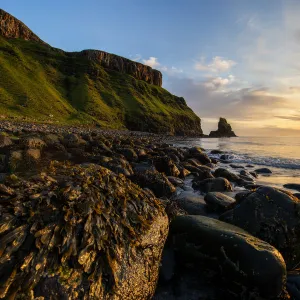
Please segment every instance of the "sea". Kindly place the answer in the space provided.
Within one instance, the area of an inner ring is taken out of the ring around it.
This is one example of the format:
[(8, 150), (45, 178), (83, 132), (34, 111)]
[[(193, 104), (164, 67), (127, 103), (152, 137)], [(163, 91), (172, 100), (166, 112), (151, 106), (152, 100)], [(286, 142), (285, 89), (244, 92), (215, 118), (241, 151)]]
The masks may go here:
[[(216, 149), (221, 150), (226, 154), (228, 154), (230, 163), (245, 166), (249, 164), (255, 166), (249, 170), (254, 170), (257, 168), (268, 167), (273, 173), (269, 175), (260, 175), (256, 182), (260, 184), (278, 187), (283, 187), (284, 184), (291, 183), (300, 184), (300, 137), (237, 137), (235, 138), (192, 138), (176, 140), (175, 145), (182, 147), (200, 146), (205, 149), (208, 154), (213, 157), (218, 158), (223, 154), (210, 155), (210, 151)], [(229, 164), (220, 165), (230, 168)], [(295, 190), (291, 190), (292, 192), (296, 192)]]

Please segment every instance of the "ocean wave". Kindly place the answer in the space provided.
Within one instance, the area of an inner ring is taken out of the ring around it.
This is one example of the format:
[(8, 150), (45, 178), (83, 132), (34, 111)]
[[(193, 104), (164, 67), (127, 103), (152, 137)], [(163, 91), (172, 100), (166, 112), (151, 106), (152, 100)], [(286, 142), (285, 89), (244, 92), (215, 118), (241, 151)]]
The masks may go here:
[[(298, 159), (292, 159), (273, 157), (259, 156), (261, 157), (254, 157), (248, 154), (233, 153), (224, 154), (226, 155), (226, 160), (231, 162), (234, 163), (240, 163), (258, 165), (272, 167), (287, 169), (300, 170), (300, 160)], [(209, 155), (212, 157), (219, 158), (223, 155), (221, 154), (218, 154), (214, 155)]]

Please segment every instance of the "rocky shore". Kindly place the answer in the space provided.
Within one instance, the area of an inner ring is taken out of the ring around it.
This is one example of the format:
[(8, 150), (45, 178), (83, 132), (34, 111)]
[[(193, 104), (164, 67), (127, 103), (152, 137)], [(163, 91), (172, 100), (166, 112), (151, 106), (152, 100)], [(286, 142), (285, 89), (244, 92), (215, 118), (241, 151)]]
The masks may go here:
[(256, 178), (268, 170), (228, 164), (228, 168), (220, 167), (220, 163), (226, 161), (226, 153), (215, 159), (216, 150), (208, 152), (198, 147), (176, 147), (170, 141), (170, 137), (130, 131), (106, 131), (94, 128), (80, 127), (61, 127), (50, 125), (0, 121), (0, 299), (164, 299), (170, 300), (223, 299), (300, 299), (300, 201), (297, 195), (285, 190), (256, 184)]

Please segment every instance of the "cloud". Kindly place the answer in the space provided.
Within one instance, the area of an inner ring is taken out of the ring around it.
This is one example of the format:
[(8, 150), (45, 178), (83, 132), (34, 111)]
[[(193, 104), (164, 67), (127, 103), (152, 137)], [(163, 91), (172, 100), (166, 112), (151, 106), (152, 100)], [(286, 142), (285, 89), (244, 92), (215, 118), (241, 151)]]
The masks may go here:
[(223, 88), (231, 84), (235, 81), (235, 77), (233, 75), (229, 75), (229, 76), (224, 78), (220, 77), (211, 78), (205, 82), (203, 84), (208, 88), (214, 90), (218, 90), (219, 88)]
[(236, 65), (236, 62), (232, 60), (227, 60), (219, 56), (215, 56), (212, 60), (212, 62), (207, 64), (205, 63), (205, 59), (202, 57), (200, 61), (201, 62), (196, 62), (195, 67), (196, 70), (201, 71), (206, 71), (212, 73), (220, 73), (228, 71), (234, 66)]
[[(263, 125), (279, 123), (274, 116), (286, 115), (286, 111), (291, 111), (295, 106), (294, 102), (283, 96), (274, 92), (267, 87), (248, 87), (244, 88), (232, 87), (235, 83), (236, 77), (218, 78), (218, 77), (207, 80), (197, 81), (190, 78), (181, 78), (173, 76), (169, 78), (166, 88), (176, 95), (184, 97), (190, 107), (203, 119), (209, 118), (213, 119), (221, 116), (230, 119), (235, 126), (234, 129), (241, 135), (245, 132), (247, 127), (252, 128), (262, 128)], [(203, 122), (203, 128), (205, 132), (213, 130), (215, 126)]]
[(299, 121), (300, 121), (300, 115), (292, 115), (290, 116), (274, 116), (277, 118), (286, 120)]
[(143, 63), (146, 65), (151, 66), (149, 67), (155, 68), (161, 65), (160, 64), (158, 61), (158, 58), (154, 57), (149, 57), (149, 59), (143, 59)]

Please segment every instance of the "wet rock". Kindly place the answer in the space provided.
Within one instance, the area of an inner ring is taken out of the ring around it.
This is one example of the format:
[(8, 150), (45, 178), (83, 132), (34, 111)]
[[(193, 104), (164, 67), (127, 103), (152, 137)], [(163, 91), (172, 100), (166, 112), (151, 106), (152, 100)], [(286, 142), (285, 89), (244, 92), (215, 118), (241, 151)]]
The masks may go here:
[(229, 165), (234, 169), (244, 169), (244, 166), (240, 165), (232, 164)]
[(84, 146), (88, 143), (77, 135), (78, 134), (69, 133), (71, 134), (66, 134), (62, 140), (62, 143), (65, 147), (70, 148), (75, 148), (79, 147)]
[(207, 154), (203, 152), (201, 148), (199, 147), (193, 147), (188, 150), (188, 158), (193, 158), (197, 159), (200, 163), (205, 165), (206, 164), (211, 163), (211, 161)]
[(180, 208), (187, 212), (188, 214), (193, 215), (207, 215), (207, 206), (204, 200), (204, 197), (200, 195), (196, 194), (192, 192), (188, 192), (184, 191), (180, 195), (173, 198), (172, 201), (175, 201), (179, 208)]
[(244, 196), (243, 200), (234, 209), (223, 214), (220, 219), (224, 221), (243, 228), (251, 234), (269, 243), (278, 249), (283, 256), (289, 269), (299, 264), (300, 260), (300, 201), (290, 193), (270, 187), (260, 187)]
[(16, 150), (18, 151), (12, 151), (9, 156), (9, 160), (8, 165), (9, 170), (13, 172), (14, 171), (18, 169), (21, 165), (23, 160), (23, 152), (20, 150)]
[(12, 141), (8, 136), (0, 134), (0, 148), (2, 148), (10, 146), (14, 143)]
[(233, 191), (233, 189), (231, 184), (227, 179), (219, 177), (220, 178), (211, 178), (200, 181), (193, 182), (193, 188), (198, 189), (206, 193), (211, 192), (218, 192), (229, 191)]
[(235, 195), (235, 199), (238, 204), (242, 202), (246, 197), (247, 196), (252, 192), (249, 191), (244, 191), (240, 192)]
[(180, 187), (184, 185), (184, 181), (181, 179), (176, 177), (170, 176), (167, 177), (170, 182), (175, 186), (180, 186)]
[(268, 168), (258, 168), (260, 169), (256, 169), (255, 172), (258, 174), (272, 174), (272, 171)]
[(32, 163), (34, 164), (38, 162), (39, 161), (41, 157), (41, 153), (39, 149), (27, 149), (25, 152), (26, 163), (29, 165)]
[(211, 150), (210, 154), (216, 155), (214, 154), (220, 154), (224, 153), (224, 151), (216, 149), (212, 150)]
[(153, 163), (155, 167), (158, 171), (163, 173), (168, 176), (178, 177), (180, 175), (180, 171), (172, 160), (172, 159), (167, 156), (162, 156), (164, 157), (156, 157), (153, 159)]
[(156, 197), (169, 197), (177, 190), (174, 186), (168, 179), (165, 175), (156, 171), (148, 171), (144, 172), (138, 172), (134, 174), (134, 175), (130, 177), (131, 180), (143, 188), (148, 188), (153, 191)]
[(60, 144), (60, 139), (58, 135), (54, 134), (49, 134), (45, 135), (43, 139), (47, 145), (47, 146), (51, 148), (52, 147), (58, 144)]
[(21, 181), (13, 186), (15, 195), (5, 195), (5, 202), (1, 201), (0, 232), (1, 230), (0, 243), (1, 247), (0, 258), (1, 281), (0, 286), (0, 298), (36, 299), (41, 296), (47, 299), (151, 299), (154, 293), (158, 277), (159, 265), (163, 246), (168, 233), (168, 219), (159, 201), (133, 184), (123, 176), (118, 176), (106, 169), (98, 166), (78, 167), (65, 167), (60, 164), (52, 164), (48, 175), (43, 173), (32, 181)]
[(128, 161), (136, 161), (138, 160), (138, 156), (134, 150), (135, 149), (129, 148), (120, 148), (122, 149), (118, 149), (118, 152), (122, 154)]
[(45, 142), (41, 139), (37, 137), (27, 137), (22, 139), (21, 138), (20, 144), (24, 146), (25, 148), (32, 149), (41, 149), (46, 146)]
[(137, 164), (133, 164), (133, 171), (139, 173), (139, 172), (152, 171), (156, 171), (156, 169), (152, 164), (146, 163), (135, 163)]
[(300, 274), (299, 270), (294, 271), (288, 272), (287, 277), (287, 291), (289, 292), (289, 296), (290, 294), (292, 300), (296, 300), (300, 299)]
[(236, 202), (235, 199), (232, 198), (226, 195), (219, 192), (210, 192), (205, 195), (204, 199), (209, 209), (213, 211), (219, 212), (223, 212), (229, 209), (233, 208)]
[(230, 181), (232, 182), (236, 182), (236, 183), (240, 181), (240, 180), (239, 176), (233, 173), (226, 169), (222, 168), (219, 168), (215, 170), (214, 175), (216, 177), (221, 177), (225, 178)]
[[(176, 256), (179, 257), (178, 262), (184, 265), (190, 265), (194, 267), (195, 271), (201, 270), (202, 274), (207, 270), (219, 272), (218, 283), (221, 281), (226, 282), (226, 289), (233, 289), (232, 298), (235, 294), (237, 299), (243, 299), (247, 294), (253, 296), (258, 294), (265, 299), (272, 299), (278, 297), (282, 293), (285, 288), (286, 276), (286, 270), (285, 263), (280, 253), (273, 247), (267, 243), (252, 236), (244, 230), (229, 224), (213, 219), (202, 216), (178, 216), (171, 222), (170, 229)], [(238, 285), (232, 286), (234, 282)]]
[(284, 184), (283, 186), (288, 189), (292, 189), (298, 191), (300, 191), (300, 184), (295, 184), (291, 183), (293, 184)]
[(293, 195), (299, 199), (300, 199), (300, 193), (294, 193)]

